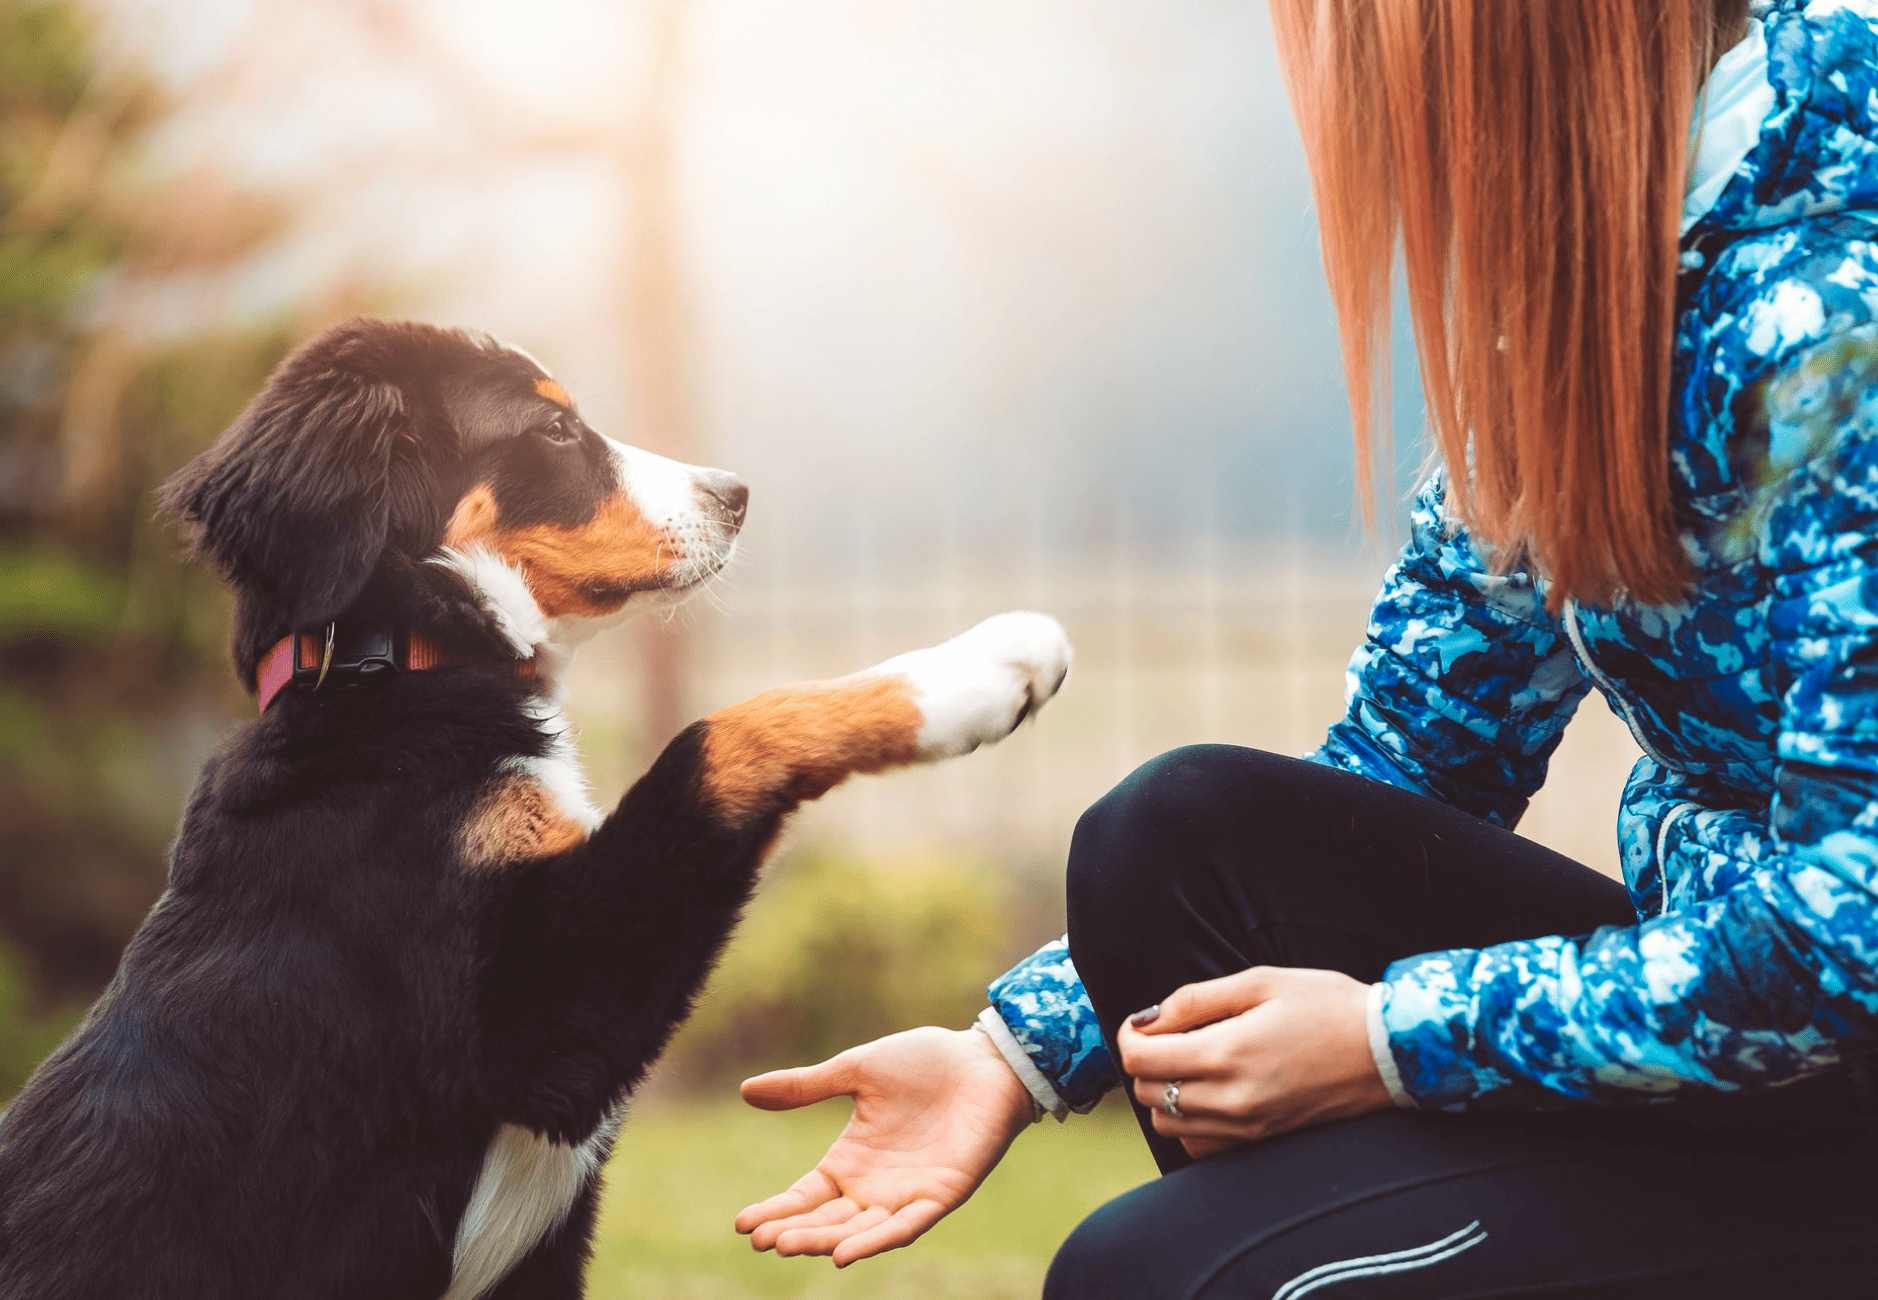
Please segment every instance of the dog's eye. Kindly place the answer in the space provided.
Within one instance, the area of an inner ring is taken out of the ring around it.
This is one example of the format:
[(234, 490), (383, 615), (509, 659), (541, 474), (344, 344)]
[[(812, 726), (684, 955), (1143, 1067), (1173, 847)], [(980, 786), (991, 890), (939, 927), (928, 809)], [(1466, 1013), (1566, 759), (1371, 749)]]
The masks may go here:
[(549, 423), (541, 427), (540, 431), (543, 437), (554, 443), (563, 444), (577, 440), (579, 434), (567, 424), (565, 417), (557, 417)]

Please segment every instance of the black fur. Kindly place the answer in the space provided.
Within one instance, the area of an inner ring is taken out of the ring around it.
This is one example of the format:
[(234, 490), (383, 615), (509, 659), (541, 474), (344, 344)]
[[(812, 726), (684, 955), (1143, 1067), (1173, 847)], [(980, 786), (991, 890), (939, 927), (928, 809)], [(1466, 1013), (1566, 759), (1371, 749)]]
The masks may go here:
[[(455, 1230), (496, 1126), (509, 1122), (571, 1144), (587, 1139), (660, 1053), (736, 919), (782, 813), (727, 822), (701, 793), (701, 723), (675, 740), (590, 839), (560, 856), (484, 872), (466, 869), (458, 846), (463, 822), (506, 760), (543, 754), (548, 743), (525, 710), (532, 685), (499, 662), (477, 662), (335, 691), (283, 694), (205, 767), (172, 851), (169, 887), (129, 947), (112, 985), (0, 1121), (0, 1297), (4, 1300), (312, 1300), (437, 1300), (449, 1283)], [(460, 577), (420, 560), (436, 546), (453, 502), (497, 460), (526, 460), (570, 487), (556, 507), (538, 481), (527, 508), (578, 517), (610, 483), (579, 439), (522, 441), (562, 414), (529, 390), (533, 368), (487, 343), (448, 331), (360, 322), (333, 331), (293, 356), (216, 447), (178, 475), (164, 496), (235, 586), (240, 606), (234, 657), (248, 681), (265, 646), (292, 627), (393, 610), (463, 646), (500, 644)], [(588, 1185), (568, 1218), (489, 1295), (533, 1300), (579, 1295), (596, 1194)]]

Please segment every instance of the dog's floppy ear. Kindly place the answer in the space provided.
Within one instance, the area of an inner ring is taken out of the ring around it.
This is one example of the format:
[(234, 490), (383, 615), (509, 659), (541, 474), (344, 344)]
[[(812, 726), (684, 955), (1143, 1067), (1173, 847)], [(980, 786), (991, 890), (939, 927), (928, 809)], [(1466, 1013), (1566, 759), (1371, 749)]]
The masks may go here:
[(195, 545), (244, 596), (259, 599), (291, 629), (316, 627), (332, 620), (357, 598), (373, 573), (392, 526), (391, 454), (396, 437), (410, 428), (406, 393), (389, 372), (388, 359), (364, 326), (357, 323), (330, 331), (287, 358), (230, 428), (211, 447), (174, 475), (162, 488), (159, 502), (191, 531)]

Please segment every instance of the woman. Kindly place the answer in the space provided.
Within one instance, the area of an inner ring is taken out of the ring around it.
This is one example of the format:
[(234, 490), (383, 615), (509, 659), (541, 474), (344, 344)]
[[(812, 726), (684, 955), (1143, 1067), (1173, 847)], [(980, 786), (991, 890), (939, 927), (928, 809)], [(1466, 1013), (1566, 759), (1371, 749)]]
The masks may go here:
[[(979, 1035), (922, 1029), (745, 1084), (752, 1103), (777, 1108), (852, 1093), (856, 1117), (815, 1172), (738, 1219), (760, 1247), (851, 1260), (908, 1242), (970, 1194), (1032, 1112), (1086, 1109), (1122, 1072), (1165, 1177), (1108, 1205), (1073, 1235), (1052, 1266), (1050, 1296), (1729, 1296), (1866, 1296), (1878, 1289), (1878, 1224), (1861, 1189), (1878, 1154), (1865, 1062), (1878, 1029), (1878, 0), (1615, 0), (1271, 0), (1317, 192), (1326, 265), (1339, 314), (1361, 449), (1388, 315), (1392, 249), (1402, 249), (1430, 416), (1447, 467), (1426, 485), (1352, 671), (1349, 712), (1307, 762), (1221, 747), (1176, 751), (1129, 777), (1079, 824), (1069, 864), (1069, 934), (997, 981)], [(1594, 687), (1628, 720), (1642, 749), (1619, 816), (1627, 890), (1510, 833), (1576, 704)]]

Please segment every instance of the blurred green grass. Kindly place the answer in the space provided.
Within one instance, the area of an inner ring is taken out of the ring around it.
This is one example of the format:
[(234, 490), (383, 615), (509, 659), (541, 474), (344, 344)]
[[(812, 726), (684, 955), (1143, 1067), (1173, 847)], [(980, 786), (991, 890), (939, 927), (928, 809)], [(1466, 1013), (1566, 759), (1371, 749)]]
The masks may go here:
[(847, 1120), (849, 1105), (839, 1101), (793, 1113), (762, 1113), (744, 1107), (732, 1093), (720, 1100), (655, 1100), (633, 1108), (610, 1165), (588, 1290), (590, 1300), (812, 1300), (1035, 1300), (1054, 1250), (1081, 1219), (1107, 1200), (1155, 1175), (1127, 1108), (1113, 1100), (1096, 1112), (1059, 1125), (1050, 1119), (1026, 1132), (973, 1199), (909, 1248), (836, 1270), (825, 1258), (786, 1258), (756, 1254), (730, 1225), (740, 1208), (783, 1189), (813, 1165)]

